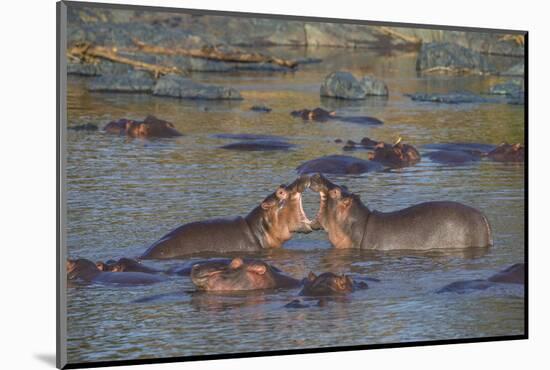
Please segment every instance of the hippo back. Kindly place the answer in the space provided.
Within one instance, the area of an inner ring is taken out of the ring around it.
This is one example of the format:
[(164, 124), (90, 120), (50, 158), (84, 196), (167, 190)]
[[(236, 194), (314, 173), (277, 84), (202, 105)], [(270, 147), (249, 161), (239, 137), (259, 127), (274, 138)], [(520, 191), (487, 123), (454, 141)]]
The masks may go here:
[(215, 219), (190, 223), (181, 226), (168, 233), (148, 248), (146, 252), (142, 255), (142, 258), (164, 259), (173, 258), (204, 252), (249, 252), (261, 250), (261, 246), (253, 234), (245, 219), (241, 217), (231, 219)]

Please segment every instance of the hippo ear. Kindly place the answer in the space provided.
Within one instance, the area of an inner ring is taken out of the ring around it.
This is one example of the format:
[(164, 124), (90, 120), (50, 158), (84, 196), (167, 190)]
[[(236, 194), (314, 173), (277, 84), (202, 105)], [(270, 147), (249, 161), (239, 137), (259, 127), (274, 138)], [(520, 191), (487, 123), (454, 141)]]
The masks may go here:
[(367, 158), (368, 160), (372, 160), (376, 157), (375, 156), (373, 152), (368, 152), (367, 154)]
[(243, 261), (242, 259), (237, 257), (238, 258), (235, 258), (231, 261), (230, 266), (232, 269), (236, 269), (242, 266), (244, 262)]
[(263, 275), (266, 271), (266, 266), (262, 264), (252, 264), (247, 267), (247, 269), (248, 271), (256, 273), (260, 275)]
[(329, 196), (334, 199), (339, 199), (341, 196), (341, 190), (337, 187), (332, 189), (329, 192)]
[(348, 207), (352, 204), (352, 199), (353, 201), (352, 197), (346, 197), (341, 200), (341, 204), (345, 207), (347, 208)]
[(385, 143), (381, 141), (382, 142), (378, 142), (375, 146), (375, 148), (384, 148), (385, 144)]
[(318, 277), (311, 271), (310, 271), (307, 278), (309, 281), (313, 281)]
[(273, 199), (270, 199), (263, 201), (261, 204), (262, 209), (267, 210), (275, 206), (277, 203), (278, 202)]

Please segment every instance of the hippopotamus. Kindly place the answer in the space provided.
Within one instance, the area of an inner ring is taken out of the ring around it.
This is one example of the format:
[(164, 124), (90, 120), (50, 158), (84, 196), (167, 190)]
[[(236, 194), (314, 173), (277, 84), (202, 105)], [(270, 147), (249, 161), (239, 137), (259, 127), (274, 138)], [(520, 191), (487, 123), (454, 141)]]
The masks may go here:
[(432, 161), (438, 163), (452, 165), (460, 165), (471, 164), (477, 162), (481, 160), (481, 156), (475, 153), (463, 151), (445, 150), (440, 150), (428, 153), (425, 155)]
[(380, 142), (374, 147), (374, 152), (369, 153), (368, 157), (370, 161), (375, 161), (392, 168), (400, 168), (413, 165), (421, 161), (420, 153), (411, 145), (402, 143), (400, 138), (393, 145)]
[(491, 144), (469, 143), (443, 143), (441, 144), (427, 144), (423, 148), (438, 150), (428, 153), (426, 156), (435, 162), (447, 164), (468, 164), (477, 162), (486, 157), (494, 161), (501, 162), (524, 162), (524, 146), (518, 143), (514, 144), (503, 143), (497, 146)]
[(285, 151), (295, 146), (295, 145), (284, 141), (272, 140), (246, 140), (244, 141), (238, 142), (224, 145), (220, 147), (222, 149), (244, 151), (274, 151), (281, 150)]
[[(358, 143), (352, 140), (348, 140), (343, 148), (343, 150), (365, 149), (374, 149), (375, 147), (379, 142), (371, 139), (367, 137), (363, 137), (359, 143)], [(338, 143), (342, 142), (341, 138), (334, 141)]]
[(525, 153), (524, 146), (518, 143), (514, 144), (502, 143), (493, 150), (486, 154), (491, 160), (499, 162), (524, 162), (524, 157)]
[(525, 278), (525, 263), (517, 263), (491, 276), (487, 279), (478, 279), (454, 282), (445, 286), (437, 291), (437, 293), (446, 293), (450, 292), (457, 293), (463, 293), (475, 290), (484, 290), (497, 285), (498, 284), (524, 284)]
[(331, 118), (335, 117), (336, 113), (335, 111), (327, 111), (321, 108), (316, 108), (312, 110), (304, 109), (290, 112), (293, 117), (300, 117), (305, 120), (325, 121)]
[(96, 262), (96, 266), (100, 271), (121, 272), (139, 272), (153, 274), (163, 272), (160, 270), (156, 269), (145, 266), (139, 262), (133, 259), (123, 257), (118, 260), (119, 261), (109, 260), (105, 262), (100, 261)]
[(380, 125), (384, 123), (377, 118), (366, 116), (338, 116), (335, 111), (327, 111), (321, 108), (316, 108), (312, 110), (304, 109), (290, 112), (293, 117), (300, 117), (304, 120), (313, 121), (318, 121), (323, 122), (332, 119), (341, 121), (349, 123), (364, 124), (375, 125)]
[(104, 128), (104, 132), (121, 135), (124, 135), (135, 138), (168, 138), (182, 136), (180, 132), (176, 130), (172, 123), (159, 119), (149, 114), (143, 121), (136, 121), (123, 118), (116, 121), (109, 122)]
[(383, 170), (384, 166), (378, 162), (363, 160), (352, 156), (336, 155), (329, 155), (304, 162), (296, 168), (297, 172), (300, 174), (320, 173), (345, 175), (350, 174), (358, 174)]
[(367, 283), (363, 282), (356, 282), (350, 277), (346, 275), (337, 275), (331, 272), (327, 272), (323, 273), (318, 276), (311, 271), (303, 282), (304, 286), (299, 294), (303, 296), (319, 296), (340, 295), (344, 295), (352, 292), (358, 289), (367, 289), (368, 287)]
[(325, 229), (332, 245), (336, 248), (353, 248), (379, 250), (400, 250), (462, 249), (472, 247), (489, 247), (492, 243), (492, 231), (486, 216), (476, 209), (459, 203), (447, 201), (438, 201), (422, 203), (397, 211), (386, 213), (371, 210), (362, 203), (359, 196), (348, 192), (346, 188), (334, 184), (320, 174), (310, 176), (310, 189), (320, 193), (320, 207), (317, 215), (310, 225), (313, 229)]
[(299, 286), (301, 282), (298, 280), (284, 274), (278, 269), (260, 260), (244, 260), (238, 257), (233, 259), (229, 262), (225, 261), (213, 261), (194, 264), (192, 268), (190, 276), (193, 283), (198, 290), (207, 291), (241, 291), (267, 289), (291, 289)]
[(74, 260), (68, 259), (66, 264), (67, 274), (67, 278), (70, 280), (78, 280), (83, 282), (92, 283), (118, 284), (125, 285), (134, 285), (151, 284), (166, 281), (165, 277), (148, 273), (138, 272), (106, 272), (99, 270), (95, 263), (87, 259), (78, 258)]
[(69, 130), (80, 131), (96, 131), (98, 130), (98, 126), (94, 124), (90, 123), (86, 123), (86, 124), (77, 125), (69, 126), (68, 127)]
[(269, 107), (264, 105), (255, 105), (251, 107), (250, 110), (255, 112), (268, 113), (272, 111), (273, 110)]
[(302, 176), (288, 186), (282, 185), (266, 198), (246, 216), (227, 219), (213, 219), (185, 224), (170, 232), (154, 243), (144, 252), (141, 258), (148, 259), (163, 259), (176, 258), (202, 252), (253, 252), (271, 248), (278, 248), (292, 238), (293, 233), (298, 232), (308, 233), (312, 231), (309, 225), (311, 221), (307, 218), (302, 207), (302, 193), (308, 186), (310, 179), (306, 176)]

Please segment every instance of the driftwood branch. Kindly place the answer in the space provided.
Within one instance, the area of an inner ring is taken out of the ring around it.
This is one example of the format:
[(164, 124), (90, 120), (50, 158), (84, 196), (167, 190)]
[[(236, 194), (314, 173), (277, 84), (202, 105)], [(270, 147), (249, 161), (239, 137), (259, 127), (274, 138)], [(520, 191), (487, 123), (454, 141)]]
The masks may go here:
[(157, 78), (162, 75), (173, 73), (178, 74), (182, 74), (182, 71), (176, 67), (170, 66), (166, 66), (155, 64), (146, 63), (141, 61), (134, 60), (117, 54), (117, 49), (100, 46), (95, 46), (88, 43), (79, 43), (67, 50), (68, 57), (72, 59), (76, 59), (93, 64), (97, 64), (101, 58), (110, 61), (129, 65), (137, 69), (149, 71)]
[(295, 68), (298, 64), (296, 61), (284, 59), (258, 53), (249, 53), (241, 51), (223, 51), (216, 47), (206, 46), (200, 49), (172, 48), (168, 48), (160, 46), (148, 45), (138, 40), (134, 39), (137, 49), (137, 51), (154, 54), (175, 55), (193, 57), (228, 62), (253, 63), (270, 63), (290, 68)]

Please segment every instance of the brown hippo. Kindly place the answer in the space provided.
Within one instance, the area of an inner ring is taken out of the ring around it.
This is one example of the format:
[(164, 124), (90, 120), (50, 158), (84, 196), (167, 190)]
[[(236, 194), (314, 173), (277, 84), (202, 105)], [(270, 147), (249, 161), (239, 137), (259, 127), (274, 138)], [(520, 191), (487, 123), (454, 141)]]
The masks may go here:
[(524, 146), (518, 143), (512, 144), (502, 143), (493, 150), (486, 154), (491, 160), (499, 162), (524, 162), (524, 158), (525, 154)]
[(67, 272), (67, 276), (69, 280), (76, 280), (89, 283), (122, 284), (120, 285), (137, 285), (158, 283), (166, 280), (166, 278), (158, 275), (153, 275), (148, 273), (138, 272), (125, 272), (121, 273), (109, 272), (104, 272), (97, 268), (96, 264), (89, 260), (85, 259), (68, 259), (66, 264)]
[(310, 272), (304, 282), (304, 286), (299, 295), (308, 296), (319, 296), (340, 295), (344, 295), (352, 292), (356, 289), (367, 289), (368, 285), (364, 282), (356, 282), (346, 275), (337, 275), (331, 272), (327, 272), (323, 273), (318, 276), (311, 272)]
[(444, 201), (423, 203), (394, 212), (384, 213), (370, 210), (361, 201), (358, 195), (350, 193), (344, 188), (334, 184), (319, 173), (310, 177), (310, 189), (320, 193), (320, 208), (316, 218), (310, 226), (315, 229), (321, 228), (327, 231), (330, 242), (337, 248), (354, 248), (384, 250), (419, 250), (485, 247), (492, 245), (491, 229), (486, 217), (476, 209), (454, 202)]
[(402, 143), (400, 138), (393, 145), (380, 142), (374, 147), (374, 152), (369, 153), (368, 158), (373, 161), (375, 161), (392, 168), (400, 168), (413, 165), (421, 161), (420, 153), (411, 145)]
[(191, 271), (191, 279), (198, 290), (209, 291), (239, 291), (269, 289), (288, 289), (298, 287), (301, 281), (285, 275), (271, 265), (259, 260), (244, 260), (240, 258), (235, 258), (229, 262), (225, 261), (214, 261), (194, 264)]
[(349, 174), (360, 174), (368, 172), (381, 171), (385, 167), (377, 162), (364, 160), (350, 156), (338, 155), (329, 155), (304, 162), (296, 168), (297, 172), (301, 174), (319, 173), (348, 175)]
[(287, 241), (291, 239), (294, 232), (311, 232), (310, 221), (305, 214), (302, 207), (302, 193), (309, 184), (309, 177), (303, 175), (288, 186), (282, 185), (273, 193), (263, 200), (261, 204), (252, 210), (247, 216), (230, 219), (214, 219), (189, 223), (179, 227), (165, 235), (146, 250), (141, 258), (150, 259), (163, 259), (176, 258), (200, 252), (252, 252), (270, 248), (279, 248)]
[(106, 132), (120, 135), (124, 135), (135, 138), (168, 138), (182, 136), (180, 132), (176, 130), (172, 123), (159, 119), (151, 115), (149, 115), (142, 121), (129, 120), (124, 118), (117, 121), (113, 121), (107, 124), (104, 128)]
[(111, 260), (104, 262), (106, 263), (100, 261), (96, 262), (96, 266), (99, 270), (107, 272), (139, 272), (153, 274), (163, 272), (159, 270), (145, 266), (139, 262), (133, 259), (123, 257), (117, 261)]
[(525, 278), (525, 263), (517, 263), (493, 275), (486, 280), (480, 279), (461, 281), (457, 281), (447, 285), (437, 291), (437, 293), (447, 293), (451, 292), (456, 293), (464, 293), (475, 290), (484, 290), (497, 285), (498, 284), (524, 284)]
[(327, 111), (321, 108), (316, 108), (312, 110), (304, 109), (290, 112), (293, 117), (300, 117), (305, 120), (313, 121), (325, 121), (332, 118), (336, 115), (336, 111)]

